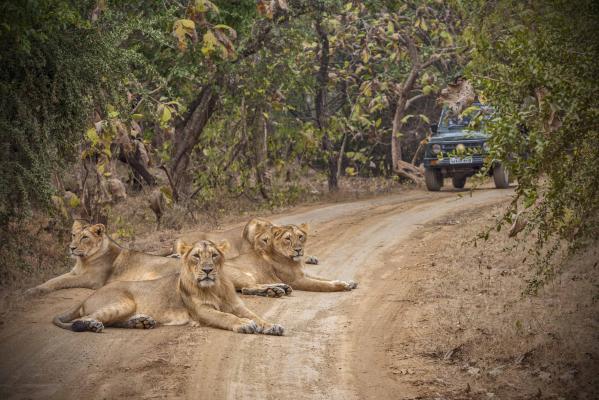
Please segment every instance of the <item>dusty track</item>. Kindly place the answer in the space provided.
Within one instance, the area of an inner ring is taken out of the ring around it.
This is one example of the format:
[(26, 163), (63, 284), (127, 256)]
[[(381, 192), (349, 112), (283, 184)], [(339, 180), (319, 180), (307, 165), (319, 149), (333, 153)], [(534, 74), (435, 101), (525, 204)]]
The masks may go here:
[(481, 190), (458, 198), (455, 193), (432, 193), (416, 192), (351, 203), (320, 206), (274, 219), (279, 222), (310, 222), (312, 229), (308, 245), (309, 253), (319, 255), (321, 265), (307, 267), (315, 274), (336, 279), (356, 279), (360, 285), (357, 291), (342, 293), (320, 293), (294, 292), (292, 296), (280, 299), (245, 298), (246, 304), (270, 320), (284, 325), (287, 331), (286, 337), (270, 337), (259, 335), (242, 335), (208, 328), (164, 327), (149, 331), (109, 329), (103, 334), (75, 334), (50, 325), (50, 318), (88, 295), (88, 290), (64, 290), (35, 301), (29, 316), (17, 311), (14, 321), (6, 321), (0, 333), (0, 398), (146, 398), (241, 399), (272, 398), (317, 399), (402, 398), (402, 388), (385, 373), (385, 343), (393, 333), (385, 330), (388, 321), (401, 317), (401, 305), (384, 301), (387, 293), (397, 290), (402, 266), (394, 251), (425, 223), (464, 208), (504, 202), (513, 194), (511, 190)]

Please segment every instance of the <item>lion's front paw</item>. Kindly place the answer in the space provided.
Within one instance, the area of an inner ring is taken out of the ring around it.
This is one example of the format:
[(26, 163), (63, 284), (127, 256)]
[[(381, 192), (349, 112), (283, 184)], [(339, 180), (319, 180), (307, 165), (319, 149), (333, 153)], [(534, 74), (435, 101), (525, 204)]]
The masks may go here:
[(292, 287), (286, 284), (279, 284), (278, 286), (284, 290), (285, 294), (286, 295), (290, 295), (293, 291)]
[(252, 320), (244, 318), (242, 318), (239, 324), (233, 329), (235, 332), (240, 333), (252, 334), (258, 331), (258, 327), (256, 323)]
[(128, 327), (136, 329), (151, 329), (155, 327), (156, 322), (152, 317), (143, 314), (139, 314), (132, 317), (128, 320)]
[(281, 325), (275, 324), (273, 324), (268, 327), (264, 329), (261, 333), (268, 335), (283, 336), (284, 334), (284, 329)]
[(318, 265), (319, 263), (319, 261), (317, 257), (313, 256), (306, 256), (305, 259), (305, 263), (309, 264)]
[(275, 284), (269, 285), (272, 290), (276, 293), (276, 297), (280, 297), (284, 295), (289, 295), (292, 293), (293, 289), (289, 285), (282, 283), (279, 283)]
[(282, 288), (278, 286), (272, 285), (273, 286), (269, 286), (266, 290), (265, 293), (267, 297), (281, 297), (286, 294), (286, 291)]
[(77, 320), (72, 323), (71, 329), (76, 332), (90, 331), (94, 332), (99, 333), (103, 331), (104, 327), (103, 323), (99, 321), (90, 319), (88, 320)]

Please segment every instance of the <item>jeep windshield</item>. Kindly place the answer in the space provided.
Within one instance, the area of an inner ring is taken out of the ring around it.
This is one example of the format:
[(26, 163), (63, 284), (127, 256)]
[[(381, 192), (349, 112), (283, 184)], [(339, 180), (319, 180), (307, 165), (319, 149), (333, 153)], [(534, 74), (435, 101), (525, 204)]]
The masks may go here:
[(470, 131), (483, 131), (485, 121), (491, 118), (494, 110), (491, 107), (478, 104), (474, 104), (463, 111), (462, 113), (458, 114), (446, 107), (442, 111), (438, 128), (438, 133), (469, 130)]

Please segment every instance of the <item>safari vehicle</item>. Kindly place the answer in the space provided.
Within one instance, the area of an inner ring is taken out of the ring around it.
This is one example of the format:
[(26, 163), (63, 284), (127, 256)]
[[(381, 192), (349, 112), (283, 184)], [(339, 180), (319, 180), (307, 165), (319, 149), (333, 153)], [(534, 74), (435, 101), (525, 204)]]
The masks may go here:
[[(457, 116), (450, 108), (444, 108), (440, 117), (439, 124), (431, 126), (433, 133), (425, 150), (424, 158), (425, 180), (428, 191), (439, 191), (442, 186), (446, 177), (451, 177), (454, 188), (463, 188), (468, 177), (475, 175), (482, 168), (489, 149), (487, 142), (488, 136), (484, 131), (484, 121), (489, 118), (494, 110), (490, 107), (476, 103)], [(509, 184), (509, 178), (507, 170), (498, 162), (493, 162), (488, 174), (493, 176), (496, 188), (507, 188)]]

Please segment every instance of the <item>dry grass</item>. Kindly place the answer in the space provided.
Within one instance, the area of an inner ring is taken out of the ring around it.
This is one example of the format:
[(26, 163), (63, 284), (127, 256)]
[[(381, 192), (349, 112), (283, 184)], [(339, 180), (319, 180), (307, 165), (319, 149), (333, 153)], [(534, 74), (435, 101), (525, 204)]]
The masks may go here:
[[(526, 280), (531, 277), (533, 268), (523, 258), (533, 238), (521, 237), (516, 249), (503, 232), (492, 235), (490, 239), (474, 248), (468, 241), (485, 226), (494, 222), (493, 215), (475, 210), (425, 226), (404, 255), (405, 265), (409, 266), (405, 276), (411, 289), (401, 297), (407, 303), (401, 329), (408, 333), (392, 345), (391, 368), (401, 371), (417, 359), (419, 364), (426, 365), (424, 374), (402, 378), (416, 386), (426, 382), (423, 399), (429, 396), (444, 398), (534, 398), (599, 399), (599, 250), (594, 248), (564, 260), (561, 266), (561, 273), (534, 296), (524, 295)], [(414, 262), (424, 254), (429, 256), (429, 262)], [(498, 216), (501, 210), (495, 209)]]

